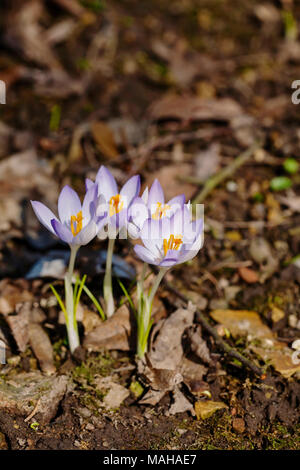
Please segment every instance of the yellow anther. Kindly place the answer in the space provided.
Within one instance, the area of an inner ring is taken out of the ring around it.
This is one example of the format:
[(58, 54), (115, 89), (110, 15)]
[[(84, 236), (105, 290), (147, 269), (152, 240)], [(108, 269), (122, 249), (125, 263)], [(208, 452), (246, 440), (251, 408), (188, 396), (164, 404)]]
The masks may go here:
[(160, 219), (165, 216), (166, 216), (166, 212), (171, 208), (169, 205), (165, 204), (163, 205), (162, 203), (158, 202), (157, 201), (157, 206), (155, 211), (152, 215), (152, 218), (156, 220), (159, 219)]
[(80, 212), (78, 212), (77, 216), (73, 215), (71, 217), (71, 221), (70, 226), (71, 224), (71, 229), (73, 236), (76, 236), (82, 229), (82, 223), (83, 219), (82, 212), (81, 210)]
[(165, 257), (168, 251), (169, 250), (178, 250), (183, 242), (182, 241), (182, 235), (178, 235), (175, 237), (172, 233), (167, 241), (167, 239), (164, 239), (163, 241), (163, 245), (164, 253)]
[(123, 209), (124, 203), (120, 194), (116, 194), (116, 195), (111, 197), (109, 203), (109, 216), (112, 216), (118, 213)]

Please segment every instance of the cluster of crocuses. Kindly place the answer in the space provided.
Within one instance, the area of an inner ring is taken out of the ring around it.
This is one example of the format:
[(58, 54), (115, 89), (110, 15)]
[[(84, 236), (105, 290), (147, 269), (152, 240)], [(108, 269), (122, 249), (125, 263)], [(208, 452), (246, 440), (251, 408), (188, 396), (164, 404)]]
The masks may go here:
[[(74, 282), (73, 276), (76, 254), (81, 245), (87, 245), (96, 235), (100, 238), (108, 237), (108, 245), (106, 263), (106, 271), (103, 284), (104, 310), (107, 318), (114, 313), (115, 305), (112, 287), (112, 258), (115, 240), (121, 231), (124, 238), (124, 232), (137, 241), (134, 246), (134, 251), (144, 263), (142, 274), (137, 283), (137, 301), (136, 314), (138, 335), (137, 346), (138, 357), (142, 358), (147, 350), (148, 338), (152, 323), (151, 313), (154, 296), (165, 273), (171, 267), (189, 260), (197, 254), (203, 243), (203, 219), (192, 221), (190, 205), (185, 203), (185, 195), (180, 195), (165, 203), (163, 189), (156, 179), (150, 189), (146, 188), (140, 198), (140, 176), (132, 176), (119, 191), (115, 178), (106, 167), (101, 166), (97, 174), (95, 182), (86, 179), (86, 193), (82, 204), (75, 190), (67, 186), (63, 187), (58, 200), (58, 217), (41, 202), (31, 201), (34, 212), (41, 223), (50, 231), (70, 246), (71, 251), (69, 267), (65, 277), (65, 304), (53, 288), (65, 316), (69, 344), (72, 354), (79, 345), (79, 338), (76, 317), (76, 310), (81, 292), (84, 287), (84, 280)], [(151, 288), (147, 292), (144, 287), (144, 282), (149, 263), (158, 266), (159, 270)], [(96, 300), (88, 290), (91, 298)]]

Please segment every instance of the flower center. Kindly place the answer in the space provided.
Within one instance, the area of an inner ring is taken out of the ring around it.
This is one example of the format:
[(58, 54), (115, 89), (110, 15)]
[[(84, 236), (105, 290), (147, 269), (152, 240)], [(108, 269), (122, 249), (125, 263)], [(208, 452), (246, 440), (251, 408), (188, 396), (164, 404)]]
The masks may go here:
[(165, 204), (163, 205), (162, 203), (158, 202), (157, 202), (156, 206), (157, 206), (155, 211), (152, 215), (152, 218), (156, 220), (159, 219), (160, 219), (166, 215), (167, 210), (171, 209), (171, 207), (169, 205)]
[(70, 226), (71, 224), (71, 229), (73, 236), (76, 236), (82, 229), (82, 222), (83, 220), (82, 211), (79, 211), (77, 215), (78, 216), (72, 215), (71, 217), (71, 221)]
[(165, 239), (163, 240), (163, 244), (164, 254), (166, 257), (168, 250), (178, 250), (183, 242), (182, 241), (182, 235), (178, 235), (175, 237), (172, 233), (167, 241), (167, 239)]
[(109, 216), (112, 216), (118, 213), (123, 209), (124, 203), (120, 194), (116, 194), (116, 195), (111, 197), (109, 203)]

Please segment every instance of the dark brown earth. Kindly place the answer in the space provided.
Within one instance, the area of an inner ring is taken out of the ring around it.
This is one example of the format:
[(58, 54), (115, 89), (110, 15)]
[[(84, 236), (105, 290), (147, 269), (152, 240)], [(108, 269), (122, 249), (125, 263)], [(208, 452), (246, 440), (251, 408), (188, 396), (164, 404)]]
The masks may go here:
[[(28, 204), (31, 198), (55, 205), (59, 188), (71, 183), (82, 196), (84, 176), (94, 177), (100, 164), (109, 166), (121, 184), (134, 173), (141, 173), (144, 186), (158, 176), (169, 197), (184, 191), (188, 200), (197, 197), (207, 179), (227, 166), (257, 139), (261, 142), (258, 149), (240, 168), (207, 194), (204, 200), (207, 228), (204, 247), (193, 262), (173, 268), (168, 278), (176, 290), (191, 298), (211, 325), (215, 324), (210, 314), (214, 309), (255, 311), (277, 340), (289, 347), (300, 335), (299, 283), (300, 223), (299, 170), (289, 175), (283, 165), (287, 158), (300, 159), (300, 107), (291, 102), (292, 82), (300, 78), (300, 5), (292, 0), (259, 2), (255, 1), (180, 0), (70, 1), (67, 9), (62, 1), (31, 0), (27, 2), (6, 0), (0, 5), (0, 79), (7, 83), (7, 105), (0, 105), (0, 328), (7, 343), (7, 366), (0, 366), (1, 382), (13, 382), (19, 374), (40, 371), (40, 364), (28, 343), (21, 352), (9, 320), (27, 302), (45, 316), (39, 321), (53, 344), (56, 374), (68, 377), (69, 386), (48, 423), (38, 411), (30, 420), (14, 406), (9, 409), (0, 404), (0, 449), (300, 449), (300, 371), (288, 376), (251, 350), (249, 340), (242, 336), (221, 337), (263, 371), (260, 377), (250, 367), (228, 355), (203, 326), (201, 332), (209, 351), (210, 360), (192, 358), (208, 370), (189, 388), (184, 381), (179, 388), (192, 404), (207, 400), (200, 390), (210, 390), (209, 399), (227, 406), (206, 419), (198, 419), (189, 411), (170, 415), (172, 395), (168, 392), (157, 405), (141, 405), (132, 391), (119, 408), (110, 411), (102, 407), (104, 395), (95, 384), (98, 377), (109, 377), (128, 389), (137, 379), (148, 390), (137, 371), (134, 352), (115, 350), (92, 352), (81, 349), (72, 361), (67, 351), (64, 326), (58, 322), (59, 306), (44, 301), (51, 298), (49, 284), (54, 281), (62, 292), (62, 281), (49, 278), (25, 279), (35, 262), (54, 249), (62, 253), (65, 248), (41, 230)], [(98, 240), (80, 251), (77, 267), (82, 274), (88, 274), (88, 287), (99, 297), (103, 273), (96, 271), (95, 254), (107, 247)], [(169, 318), (180, 304), (179, 299), (165, 287), (161, 286), (154, 321)], [(121, 241), (117, 249), (127, 268), (141, 269), (126, 242)], [(29, 164), (22, 169), (19, 160), (8, 171), (4, 164), (23, 152), (29, 152)], [(269, 184), (278, 175), (290, 178), (291, 187), (276, 191)], [(258, 247), (251, 251), (251, 243), (260, 239), (267, 245), (259, 262)], [(95, 314), (94, 308), (85, 297), (82, 306)], [(115, 281), (115, 291), (119, 301), (123, 293)], [(191, 358), (188, 341), (184, 335), (183, 340)], [(80, 321), (82, 342), (86, 333)], [(199, 137), (198, 131), (208, 132)]]

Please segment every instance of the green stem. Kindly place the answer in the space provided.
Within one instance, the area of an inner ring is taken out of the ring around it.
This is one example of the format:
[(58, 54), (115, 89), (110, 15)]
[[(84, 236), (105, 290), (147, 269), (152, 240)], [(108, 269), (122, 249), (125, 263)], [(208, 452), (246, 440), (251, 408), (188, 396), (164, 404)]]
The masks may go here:
[(113, 315), (115, 309), (112, 288), (112, 261), (115, 239), (109, 237), (108, 245), (106, 263), (106, 270), (104, 280), (103, 289), (104, 297), (106, 308), (106, 313), (107, 319)]
[(144, 279), (147, 267), (145, 263), (144, 266), (140, 283), (140, 289), (138, 301), (138, 319), (137, 350), (137, 354), (139, 358), (143, 359), (147, 350), (148, 337), (150, 332), (152, 321), (151, 317), (153, 300), (159, 286), (168, 268), (160, 268), (160, 270), (149, 293), (145, 295), (144, 288)]
[(65, 276), (65, 300), (67, 316), (67, 331), (69, 344), (72, 355), (76, 348), (80, 345), (76, 317), (76, 313), (74, 310), (74, 301), (72, 281), (76, 256), (79, 246), (70, 246), (71, 251), (68, 270)]

